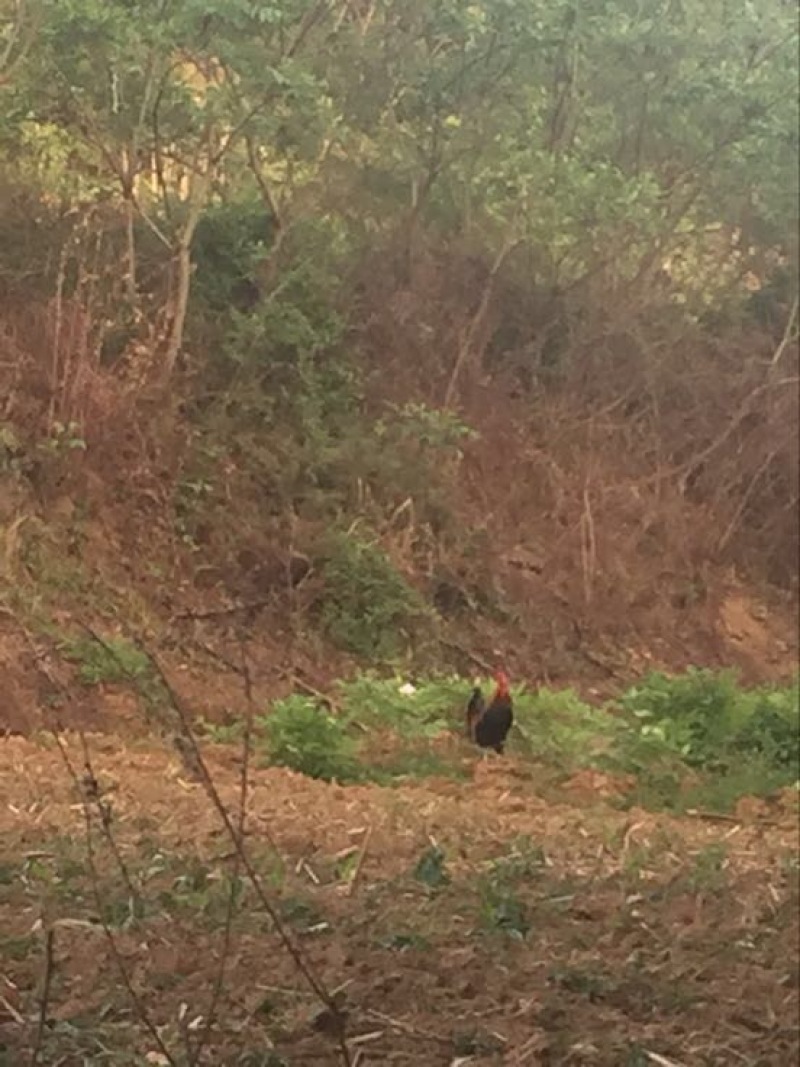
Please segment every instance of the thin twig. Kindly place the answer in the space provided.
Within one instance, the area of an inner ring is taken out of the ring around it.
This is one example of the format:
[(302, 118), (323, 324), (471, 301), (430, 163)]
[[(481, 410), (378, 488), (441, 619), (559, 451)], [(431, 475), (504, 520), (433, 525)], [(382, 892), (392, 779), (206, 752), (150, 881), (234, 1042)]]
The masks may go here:
[(337, 1022), (336, 1036), (343, 1063), (348, 1067), (352, 1067), (352, 1058), (347, 1046), (344, 1017), (321, 980), (316, 974), (303, 952), (294, 942), (275, 907), (265, 893), (259, 876), (244, 846), (244, 842), (223, 803), (206, 764), (190, 722), (190, 718), (177, 694), (169, 682), (158, 658), (138, 638), (137, 645), (149, 658), (180, 721), (201, 781), (231, 841), (262, 908), (270, 919), (279, 939), (303, 977), (323, 1006), (329, 1010)]
[(684, 1065), (678, 1061), (673, 1060), (649, 1050), (643, 1050), (648, 1059), (659, 1067), (684, 1067)]
[[(158, 1050), (171, 1067), (178, 1067), (178, 1062), (169, 1050), (135, 990), (113, 933), (104, 917), (104, 903), (100, 889), (100, 874), (97, 866), (92, 827), (92, 810), (85, 791), (81, 790), (82, 809), (84, 818), (87, 860), (91, 875), (92, 889), (100, 924), (105, 936), (120, 977), (139, 1020), (155, 1043)], [(69, 774), (80, 790), (80, 779), (72, 763), (63, 740), (58, 730), (51, 730), (65, 766)], [(82, 742), (86, 751), (86, 741), (81, 731)], [(110, 832), (100, 817), (105, 832)]]
[(0, 994), (0, 1006), (2, 1006), (17, 1025), (24, 1026), (26, 1021), (24, 1017), (20, 1013), (8, 1000), (4, 995)]
[[(738, 825), (743, 825), (745, 821), (738, 817), (722, 813), (693, 809), (689, 809), (685, 811), (685, 815), (689, 817), (715, 822), (723, 822)], [(758, 825), (769, 826), (776, 826), (780, 824), (772, 820), (758, 818), (754, 820)]]
[(798, 319), (798, 306), (800, 299), (796, 294), (789, 314), (783, 335), (770, 360), (770, 366), (775, 367), (780, 361), (789, 344), (798, 339), (797, 336), (793, 331)]
[(504, 243), (497, 255), (488, 275), (478, 307), (460, 339), (456, 356), (444, 396), (443, 407), (447, 409), (451, 407), (455, 398), (460, 376), (464, 365), (472, 353), (473, 342), (487, 315), (493, 297), (496, 278), (506, 258), (521, 242), (521, 237), (509, 237)]
[(404, 1034), (424, 1040), (431, 1041), (450, 1047), (452, 1046), (452, 1038), (447, 1036), (414, 1026), (402, 1020), (375, 1009), (368, 1009), (365, 1014)]
[(95, 775), (87, 740), (82, 730), (79, 735), (84, 761), (85, 776), (80, 783), (83, 798), (93, 803), (99, 820), (103, 835), (114, 857), (132, 901), (137, 907), (141, 902), (140, 893), (134, 884), (117, 842), (111, 830), (112, 811), (109, 805), (103, 801), (98, 781)]
[(31, 1067), (36, 1067), (42, 1049), (47, 1022), (50, 993), (55, 966), (54, 949), (54, 943), (55, 933), (52, 927), (45, 928), (44, 939), (44, 958), (42, 984), (40, 996), (37, 1030), (31, 1058)]
[(373, 828), (370, 825), (365, 835), (363, 843), (360, 851), (358, 860), (347, 890), (347, 895), (352, 895), (360, 875), (367, 852)]
[(190, 620), (197, 621), (228, 616), (243, 612), (260, 610), (270, 605), (273, 601), (274, 597), (267, 597), (250, 602), (217, 609), (213, 609), (205, 611), (198, 611), (188, 610), (174, 614), (171, 620), (176, 621)]
[(476, 666), (488, 674), (492, 673), (494, 669), (492, 665), (480, 655), (451, 640), (446, 639), (439, 637), (439, 644), (461, 654), (467, 658)]
[[(230, 950), (233, 920), (241, 866), (241, 861), (238, 851), (235, 855), (225, 915), (221, 955), (205, 1023), (194, 1049), (189, 1056), (190, 1065), (198, 1064), (204, 1048), (208, 1042), (217, 1015), (225, 977), (226, 966)], [(252, 749), (253, 723), (255, 715), (255, 703), (253, 697), (252, 680), (244, 640), (239, 633), (241, 661), (240, 672), (244, 682), (246, 705), (245, 727), (242, 742), (242, 753), (237, 821), (238, 832), (244, 840), (246, 826), (247, 801), (249, 790), (249, 772)]]

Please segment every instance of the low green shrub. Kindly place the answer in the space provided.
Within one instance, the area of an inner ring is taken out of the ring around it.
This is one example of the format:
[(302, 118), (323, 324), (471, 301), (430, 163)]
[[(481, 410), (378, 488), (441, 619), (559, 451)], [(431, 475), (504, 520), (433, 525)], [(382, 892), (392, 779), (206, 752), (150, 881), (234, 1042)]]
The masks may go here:
[[(549, 770), (552, 784), (582, 768), (592, 768), (631, 777), (634, 783), (622, 803), (652, 808), (730, 810), (742, 795), (767, 795), (798, 780), (798, 686), (741, 688), (732, 673), (692, 670), (675, 678), (653, 673), (613, 702), (599, 707), (587, 703), (572, 689), (531, 691), (514, 686), (515, 720), (507, 751), (537, 761), (546, 787)], [(457, 778), (466, 775), (464, 749), (452, 742), (464, 734), (464, 712), (470, 684), (463, 678), (444, 676), (411, 684), (398, 675), (385, 678), (369, 672), (340, 683), (336, 695), (338, 711), (335, 716), (318, 702), (297, 695), (275, 704), (272, 714), (258, 721), (271, 760), (317, 778), (390, 784), (408, 777), (447, 776)]]
[(640, 722), (640, 734), (660, 741), (679, 754), (688, 766), (727, 773), (741, 770), (743, 762), (752, 761), (772, 770), (788, 784), (800, 777), (800, 707), (797, 683), (788, 687), (766, 686), (749, 689), (740, 688), (733, 673), (691, 668), (683, 675), (671, 677), (655, 672), (625, 693), (619, 702), (622, 709), (632, 714)]
[(329, 638), (342, 649), (355, 655), (376, 661), (388, 661), (400, 655), (412, 641), (412, 628), (421, 625), (429, 614), (420, 596), (406, 581), (379, 546), (355, 536), (341, 533), (330, 538), (322, 567), (325, 589), (320, 611), (320, 621)]
[(331, 781), (356, 781), (362, 776), (356, 756), (356, 743), (348, 732), (347, 724), (309, 698), (293, 695), (277, 703), (270, 714), (258, 720), (271, 761), (311, 777)]

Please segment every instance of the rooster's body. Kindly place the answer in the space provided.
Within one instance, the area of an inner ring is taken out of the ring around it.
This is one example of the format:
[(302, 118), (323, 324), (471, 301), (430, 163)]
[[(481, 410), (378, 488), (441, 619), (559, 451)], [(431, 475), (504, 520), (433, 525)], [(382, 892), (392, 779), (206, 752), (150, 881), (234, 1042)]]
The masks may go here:
[(475, 686), (467, 706), (467, 733), (470, 740), (476, 741), (476, 727), (483, 715), (486, 709), (486, 704), (481, 690), (479, 686)]
[(475, 687), (467, 707), (467, 723), (469, 735), (479, 747), (493, 750), (499, 754), (503, 753), (506, 739), (513, 723), (513, 705), (507, 675), (502, 671), (497, 671), (495, 678), (497, 687), (491, 702), (486, 705), (480, 688)]

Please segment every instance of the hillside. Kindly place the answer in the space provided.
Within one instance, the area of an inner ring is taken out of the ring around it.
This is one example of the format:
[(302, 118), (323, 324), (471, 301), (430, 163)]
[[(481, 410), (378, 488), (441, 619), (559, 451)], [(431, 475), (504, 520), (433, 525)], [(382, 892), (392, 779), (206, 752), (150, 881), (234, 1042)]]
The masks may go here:
[[(586, 1067), (781, 1067), (797, 1058), (798, 893), (800, 432), (797, 23), (784, 0), (756, 4), (406, 0), (104, 0), (0, 2), (0, 1066), (296, 1067), (306, 1064)], [(472, 685), (501, 666), (511, 675), (515, 719), (505, 756), (482, 753), (464, 736), (464, 704)]]

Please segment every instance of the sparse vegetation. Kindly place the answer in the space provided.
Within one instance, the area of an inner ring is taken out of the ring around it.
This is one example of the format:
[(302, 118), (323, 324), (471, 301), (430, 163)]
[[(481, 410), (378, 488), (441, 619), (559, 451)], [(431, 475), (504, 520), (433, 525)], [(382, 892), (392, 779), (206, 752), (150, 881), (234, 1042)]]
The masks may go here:
[(79, 679), (87, 685), (137, 683), (152, 676), (151, 665), (146, 655), (134, 645), (124, 638), (109, 638), (103, 641), (89, 636), (67, 640), (62, 643), (62, 652), (66, 659), (77, 664)]
[[(399, 1051), (418, 1057), (420, 1039), (406, 1029), (387, 1027), (386, 1017), (427, 1031), (438, 1018), (441, 1062), (490, 1048), (524, 1047), (532, 1035), (530, 1021), (517, 1001), (510, 1009), (501, 991), (523, 971), (537, 998), (540, 1036), (557, 1057), (580, 1040), (608, 1049), (602, 1064), (625, 1062), (635, 1044), (672, 1051), (688, 1025), (703, 1035), (702, 1020), (715, 1022), (705, 1050), (712, 1064), (720, 1036), (742, 1056), (763, 1054), (762, 1034), (728, 1021), (726, 998), (739, 989), (742, 970), (758, 969), (748, 1004), (755, 1014), (772, 1002), (776, 1025), (774, 1063), (792, 1049), (793, 1005), (784, 985), (794, 966), (791, 938), (797, 919), (797, 881), (782, 844), (790, 830), (743, 825), (723, 842), (709, 823), (671, 823), (668, 837), (656, 819), (568, 806), (532, 806), (528, 786), (502, 781), (514, 803), (508, 807), (476, 782), (439, 812), (445, 834), (432, 844), (426, 826), (433, 789), (421, 789), (404, 817), (402, 834), (386, 833), (397, 817), (393, 790), (332, 791), (322, 783), (300, 795), (298, 781), (270, 773), (269, 786), (251, 795), (253, 858), (290, 930), (323, 959), (346, 952), (355, 965), (345, 1001), (355, 1034), (371, 1032), (380, 1057)], [(197, 946), (230, 943), (227, 983), (253, 995), (245, 1004), (233, 996), (211, 1038), (210, 1052), (220, 1060), (254, 1047), (334, 1063), (330, 1037), (313, 1023), (318, 1016), (277, 947), (274, 928), (257, 911), (257, 897), (220, 846), (215, 816), (165, 772), (168, 760), (104, 749), (103, 779), (120, 779), (126, 797), (107, 796), (112, 807), (145, 802), (152, 826), (125, 819), (113, 828), (138, 895), (133, 903), (105, 846), (95, 848), (96, 880), (84, 859), (82, 817), (70, 789), (57, 772), (58, 753), (40, 755), (33, 772), (54, 828), (26, 858), (6, 809), (0, 815), (15, 860), (0, 883), (0, 906), (7, 918), (1, 947), (14, 998), (34, 996), (42, 963), (42, 934), (29, 929), (43, 901), (55, 942), (58, 1004), (77, 1004), (46, 1029), (44, 1056), (110, 1056), (113, 1062), (137, 1064), (153, 1050), (150, 1035), (134, 1022), (101, 922), (118, 942), (125, 966), (147, 969), (148, 981), (140, 999), (171, 1051), (182, 1049), (181, 1004), (193, 1001), (191, 1020), (204, 1016), (215, 978), (216, 956), (198, 959)], [(212, 766), (220, 788), (235, 791), (238, 771), (221, 763)], [(519, 832), (509, 839), (498, 836), (496, 818), (512, 819)], [(276, 835), (272, 845), (255, 837), (263, 819)], [(6, 1026), (2, 1037), (14, 1052), (20, 1031)], [(503, 1025), (477, 1023), (491, 1010)], [(409, 1003), (409, 983), (424, 995)]]
[[(800, 800), (800, 685), (797, 680), (798, 406), (797, 18), (788, 3), (377, 0), (267, 3), (250, 0), (0, 0), (0, 1065), (144, 1067), (543, 1063), (587, 1067), (780, 1067), (797, 1061), (798, 807)], [(474, 748), (463, 713), (472, 673), (501, 663), (514, 681), (515, 725), (504, 757)]]
[[(555, 792), (568, 775), (585, 768), (609, 772), (623, 781), (619, 801), (680, 810), (696, 806), (729, 812), (743, 795), (765, 796), (796, 784), (800, 775), (800, 710), (797, 686), (742, 689), (730, 672), (691, 671), (682, 676), (651, 675), (607, 705), (591, 706), (572, 691), (514, 689), (517, 723), (510, 751), (530, 762), (532, 778), (544, 769)], [(469, 749), (452, 743), (463, 731), (464, 683), (452, 676), (410, 686), (399, 677), (384, 679), (367, 673), (339, 686), (335, 715), (308, 698), (292, 697), (279, 703), (261, 720), (272, 760), (315, 777), (390, 782), (398, 777), (458, 774)], [(376, 738), (382, 739), (376, 756)]]

